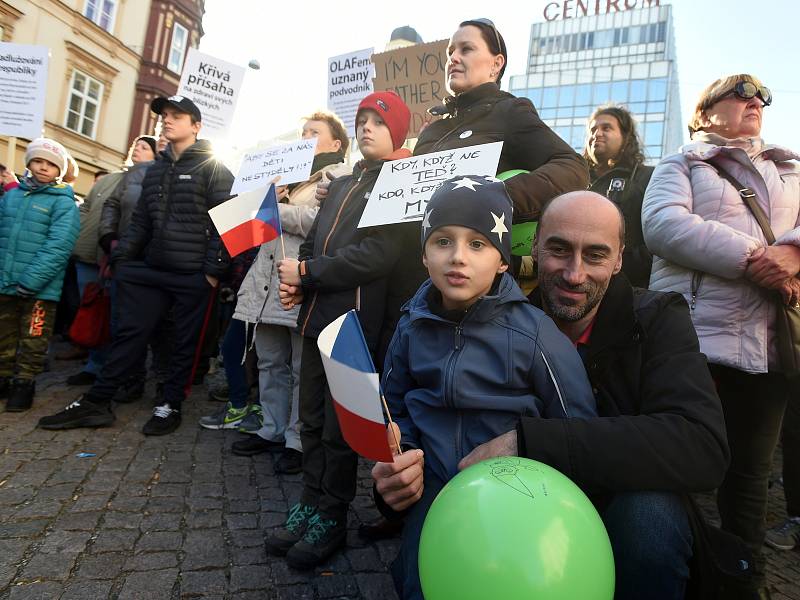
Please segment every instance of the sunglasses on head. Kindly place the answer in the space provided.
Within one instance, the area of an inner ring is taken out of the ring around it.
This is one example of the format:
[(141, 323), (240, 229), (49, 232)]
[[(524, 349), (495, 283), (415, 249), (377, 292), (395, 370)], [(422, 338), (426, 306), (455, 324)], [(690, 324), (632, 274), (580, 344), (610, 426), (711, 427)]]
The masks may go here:
[(762, 101), (764, 106), (769, 106), (772, 101), (772, 96), (770, 90), (764, 86), (760, 86), (748, 81), (741, 81), (736, 83), (733, 89), (721, 95), (717, 101), (731, 95), (735, 95), (740, 98), (745, 100), (749, 100), (756, 96)]
[(483, 25), (490, 28), (494, 35), (497, 44), (498, 52), (502, 54), (502, 45), (500, 39), (499, 33), (494, 23), (490, 19), (484, 18), (478, 18), (476, 19), (472, 19), (466, 22), (469, 23), (475, 23)]

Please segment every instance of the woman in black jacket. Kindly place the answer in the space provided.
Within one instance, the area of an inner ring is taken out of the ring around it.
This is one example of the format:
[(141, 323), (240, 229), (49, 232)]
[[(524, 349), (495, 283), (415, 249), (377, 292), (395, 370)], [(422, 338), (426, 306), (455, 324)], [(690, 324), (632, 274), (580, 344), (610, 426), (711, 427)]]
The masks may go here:
[(447, 51), (446, 85), (453, 95), (445, 98), (443, 106), (430, 109), (433, 115), (445, 115), (442, 119), (433, 122), (421, 132), (414, 150), (415, 155), (498, 141), (504, 142), (497, 172), (523, 168), (530, 173), (516, 175), (505, 182), (513, 202), (515, 222), (536, 220), (544, 203), (562, 193), (587, 188), (589, 180), (586, 162), (541, 121), (532, 103), (527, 98), (519, 98), (500, 90), (500, 82), (506, 66), (507, 54), (505, 41), (488, 18), (463, 21), (451, 38)]

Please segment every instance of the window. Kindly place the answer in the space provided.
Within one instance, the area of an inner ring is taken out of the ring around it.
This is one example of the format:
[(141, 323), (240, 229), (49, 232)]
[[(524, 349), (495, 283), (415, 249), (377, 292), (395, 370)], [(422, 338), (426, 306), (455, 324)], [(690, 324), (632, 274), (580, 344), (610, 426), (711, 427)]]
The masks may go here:
[(188, 30), (176, 22), (173, 27), (173, 31), (172, 40), (168, 57), (168, 69), (176, 73), (180, 73), (183, 66), (184, 57), (188, 39)]
[(651, 101), (665, 100), (667, 95), (667, 82), (666, 78), (661, 78), (657, 79), (651, 79), (648, 84), (649, 90), (648, 99)]
[(95, 138), (96, 124), (98, 119), (100, 99), (103, 88), (101, 83), (79, 71), (75, 70), (73, 73), (65, 123), (65, 127), (91, 138)]
[(617, 81), (612, 83), (611, 90), (611, 99), (616, 103), (626, 103), (628, 100), (628, 81)]
[(650, 146), (661, 145), (663, 133), (663, 122), (647, 122), (644, 127), (644, 139), (645, 145)]
[(630, 83), (630, 95), (629, 97), (631, 102), (641, 102), (645, 101), (646, 97), (647, 89), (647, 82), (644, 80), (632, 80)]
[(547, 87), (543, 89), (542, 107), (553, 107), (557, 106), (558, 101), (557, 99), (558, 91), (558, 87)]
[(112, 32), (116, 14), (117, 0), (86, 0), (84, 15), (96, 24), (108, 32)]

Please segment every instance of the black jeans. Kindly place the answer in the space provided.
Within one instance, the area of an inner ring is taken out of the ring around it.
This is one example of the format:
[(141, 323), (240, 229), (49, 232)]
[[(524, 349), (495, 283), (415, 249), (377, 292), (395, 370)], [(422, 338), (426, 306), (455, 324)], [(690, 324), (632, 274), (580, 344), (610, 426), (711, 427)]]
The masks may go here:
[(164, 386), (164, 401), (177, 410), (191, 387), (191, 374), (196, 350), (202, 330), (207, 305), (214, 291), (202, 273), (183, 274), (156, 270), (141, 262), (127, 262), (119, 265), (116, 272), (119, 325), (110, 350), (109, 356), (98, 378), (89, 391), (90, 398), (97, 402), (109, 402), (118, 388), (141, 369), (141, 359), (156, 328), (172, 307), (174, 318), (174, 340), (169, 365), (169, 374)]
[(783, 423), (783, 480), (788, 516), (800, 517), (800, 378), (795, 378), (790, 383), (790, 392)]
[(301, 498), (301, 503), (317, 507), (318, 511), (327, 518), (332, 518), (345, 523), (348, 508), (355, 495), (357, 480), (357, 456), (343, 439), (328, 386), (316, 339), (304, 338), (300, 374), (299, 403), (299, 416), (301, 423), (301, 441), (303, 453), (303, 480), (304, 486)]
[(749, 374), (733, 368), (712, 364), (710, 368), (722, 403), (732, 463), (716, 496), (723, 528), (741, 537), (749, 546), (755, 559), (757, 572), (763, 571), (762, 547), (765, 535), (768, 486), (774, 453), (778, 440), (789, 391), (789, 385), (786, 377), (779, 373)]

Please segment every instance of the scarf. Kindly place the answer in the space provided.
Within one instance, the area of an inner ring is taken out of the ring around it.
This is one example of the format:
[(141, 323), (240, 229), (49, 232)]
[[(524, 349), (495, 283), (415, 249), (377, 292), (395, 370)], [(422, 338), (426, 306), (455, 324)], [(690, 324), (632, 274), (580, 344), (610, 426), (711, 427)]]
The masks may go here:
[(743, 149), (747, 153), (748, 157), (752, 160), (763, 150), (764, 144), (762, 137), (746, 137), (729, 139), (715, 133), (711, 133), (703, 131), (698, 131), (691, 137), (692, 141), (698, 141), (720, 146), (737, 147)]

